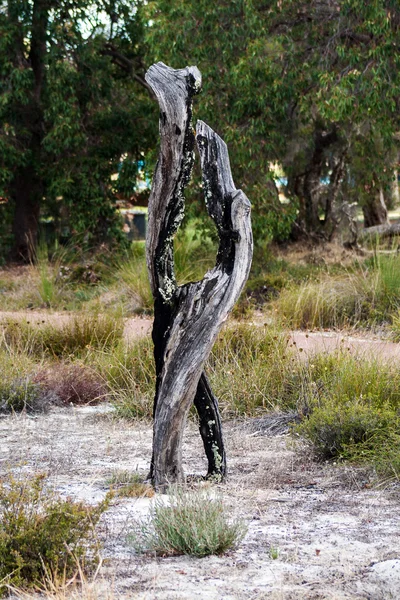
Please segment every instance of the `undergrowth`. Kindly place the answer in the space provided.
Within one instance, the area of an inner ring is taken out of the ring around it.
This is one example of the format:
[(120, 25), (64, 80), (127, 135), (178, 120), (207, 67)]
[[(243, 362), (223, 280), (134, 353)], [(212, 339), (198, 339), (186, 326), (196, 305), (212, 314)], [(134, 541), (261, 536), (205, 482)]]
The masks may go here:
[(394, 337), (400, 339), (400, 280), (398, 276), (400, 268), (400, 255), (396, 253), (390, 254), (377, 254), (371, 259), (346, 272), (334, 276), (326, 275), (317, 280), (313, 279), (284, 289), (274, 304), (284, 324), (292, 328), (337, 328), (361, 326), (368, 327), (387, 325), (393, 332)]
[(5, 320), (0, 325), (2, 332), (2, 339), (0, 343), (3, 348), (35, 357), (51, 356), (55, 357), (82, 356), (91, 348), (102, 349), (112, 348), (122, 337), (123, 331), (123, 320), (116, 315), (106, 313), (101, 315), (89, 313), (85, 315), (76, 315), (59, 327), (46, 323), (37, 325), (25, 320)]
[(317, 456), (322, 459), (347, 459), (365, 462), (373, 465), (380, 476), (400, 479), (400, 447), (399, 443), (400, 431), (400, 368), (394, 364), (385, 364), (375, 359), (360, 359), (343, 350), (333, 354), (321, 354), (309, 359), (303, 366), (301, 377), (303, 382), (302, 393), (299, 397), (299, 411), (303, 418), (295, 430), (311, 442)]
[(53, 577), (59, 576), (72, 577), (76, 571), (77, 562), (86, 570), (90, 570), (97, 563), (98, 545), (94, 531), (95, 526), (108, 504), (108, 499), (96, 506), (90, 506), (67, 499), (62, 499), (47, 487), (44, 475), (37, 475), (33, 478), (22, 480), (9, 476), (0, 480), (0, 595), (5, 594), (8, 586), (26, 588), (39, 586), (49, 574)]

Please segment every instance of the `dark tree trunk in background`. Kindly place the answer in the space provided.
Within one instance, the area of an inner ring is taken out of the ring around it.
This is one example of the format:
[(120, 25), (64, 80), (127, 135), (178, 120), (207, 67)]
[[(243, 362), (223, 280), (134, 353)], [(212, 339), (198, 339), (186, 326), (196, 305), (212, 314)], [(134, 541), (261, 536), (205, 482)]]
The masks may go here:
[(38, 233), (40, 209), (41, 201), (43, 197), (43, 192), (42, 183), (37, 176), (33, 167), (27, 167), (24, 169), (17, 169), (11, 188), (11, 193), (14, 203), (15, 209), (12, 230), (14, 237), (14, 242), (11, 254), (11, 258), (16, 261), (28, 262), (34, 259)]
[(31, 68), (33, 75), (33, 86), (27, 103), (15, 107), (15, 111), (20, 115), (19, 122), (23, 124), (21, 130), (16, 132), (17, 141), (21, 141), (21, 145), (28, 148), (25, 164), (17, 168), (10, 186), (10, 190), (15, 209), (12, 229), (14, 237), (14, 243), (11, 253), (11, 258), (15, 260), (29, 261), (34, 258), (38, 232), (40, 208), (43, 197), (43, 183), (41, 175), (41, 146), (44, 134), (44, 118), (41, 100), (46, 72), (46, 55), (47, 31), (49, 11), (52, 5), (52, 0), (35, 0), (32, 9), (32, 31), (29, 56), (26, 60), (17, 44), (12, 59), (15, 64), (22, 68)]
[(161, 146), (149, 202), (149, 215), (146, 251), (155, 312), (153, 336), (156, 371), (156, 391), (154, 405), (153, 453), (150, 474), (156, 490), (163, 490), (169, 484), (185, 480), (182, 465), (182, 437), (188, 413), (193, 401), (199, 415), (200, 431), (208, 460), (208, 474), (222, 479), (226, 471), (226, 460), (217, 401), (203, 372), (203, 368), (218, 333), (242, 290), (250, 269), (252, 253), (252, 239), (250, 221), (250, 204), (245, 195), (233, 186), (226, 144), (205, 124), (198, 121), (196, 139), (201, 158), (206, 205), (210, 216), (216, 223), (220, 241), (216, 265), (201, 281), (177, 287), (174, 271), (173, 239), (184, 214), (184, 189), (189, 180), (193, 164), (195, 138), (191, 122), (192, 98), (201, 88), (201, 75), (195, 66), (176, 71), (159, 62), (150, 68), (145, 79), (154, 91), (160, 106), (160, 128)]
[[(344, 160), (345, 152), (340, 154), (333, 169), (328, 188), (322, 184), (321, 180), (326, 169), (326, 153), (327, 149), (337, 143), (339, 139), (336, 129), (328, 132), (317, 129), (314, 135), (314, 143), (312, 152), (305, 170), (301, 173), (295, 173), (289, 177), (288, 189), (290, 193), (296, 197), (299, 203), (299, 215), (296, 226), (295, 237), (307, 237), (315, 240), (319, 238), (326, 239), (332, 237), (336, 226), (334, 219), (334, 208), (339, 189), (344, 166)], [(325, 217), (324, 222), (320, 218), (321, 209)]]
[(367, 228), (381, 225), (385, 225), (389, 223), (388, 218), (388, 213), (384, 197), (382, 188), (377, 189), (371, 186), (370, 192), (365, 199), (362, 207), (364, 218), (364, 227)]

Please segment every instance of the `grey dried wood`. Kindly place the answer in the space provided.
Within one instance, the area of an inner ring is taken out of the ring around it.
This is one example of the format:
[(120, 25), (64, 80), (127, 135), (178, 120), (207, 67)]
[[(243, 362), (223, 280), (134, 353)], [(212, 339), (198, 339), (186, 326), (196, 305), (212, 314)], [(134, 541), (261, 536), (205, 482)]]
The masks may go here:
[(194, 401), (199, 415), (200, 429), (209, 465), (208, 474), (223, 477), (226, 471), (226, 462), (218, 404), (203, 372), (204, 364), (223, 324), (239, 296), (248, 277), (252, 255), (252, 238), (250, 218), (250, 203), (242, 191), (234, 188), (226, 145), (214, 131), (200, 120), (197, 124), (196, 139), (201, 159), (204, 192), (208, 212), (216, 225), (219, 237), (219, 247), (215, 267), (206, 273), (202, 280), (177, 287), (174, 271), (173, 239), (184, 214), (184, 189), (190, 178), (194, 159), (193, 153), (195, 138), (192, 126), (192, 98), (201, 88), (201, 75), (196, 67), (174, 70), (160, 62), (150, 67), (145, 79), (154, 91), (160, 106), (160, 151), (149, 202), (149, 217), (147, 243), (147, 260), (154, 301), (155, 316), (153, 330), (157, 380), (154, 407), (154, 428), (151, 476), (156, 489), (161, 490), (171, 483), (182, 482), (184, 478), (182, 466), (182, 437), (189, 409)]

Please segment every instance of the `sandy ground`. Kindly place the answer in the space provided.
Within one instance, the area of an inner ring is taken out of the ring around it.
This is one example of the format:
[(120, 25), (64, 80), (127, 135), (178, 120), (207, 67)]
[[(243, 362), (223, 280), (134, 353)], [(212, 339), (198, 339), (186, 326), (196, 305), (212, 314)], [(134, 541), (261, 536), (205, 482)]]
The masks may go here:
[[(198, 559), (187, 557), (161, 558), (138, 556), (127, 539), (134, 520), (148, 513), (151, 499), (117, 499), (104, 516), (99, 528), (104, 560), (94, 598), (100, 600), (111, 589), (113, 599), (180, 600), (201, 599), (210, 600), (273, 599), (296, 600), (342, 600), (346, 599), (387, 600), (400, 598), (400, 521), (399, 512), (400, 486), (395, 484), (372, 488), (367, 472), (356, 467), (331, 464), (315, 464), (307, 448), (298, 442), (295, 447), (289, 435), (262, 435), (256, 421), (225, 423), (225, 431), (229, 470), (228, 482), (217, 487), (233, 517), (241, 517), (248, 525), (248, 533), (238, 549), (223, 556)], [(111, 407), (54, 408), (48, 414), (4, 416), (0, 418), (0, 476), (13, 469), (24, 473), (45, 472), (56, 489), (65, 496), (97, 503), (108, 492), (107, 479), (118, 470), (147, 472), (151, 453), (152, 431), (149, 423), (130, 424), (113, 420)], [(344, 336), (334, 332), (313, 333), (293, 332), (292, 343), (303, 357), (315, 351), (331, 351), (344, 345), (354, 352), (395, 360), (400, 358), (400, 345), (368, 337)], [(201, 475), (206, 469), (201, 442), (194, 423), (189, 423), (185, 435), (184, 455), (186, 474)], [(3, 313), (2, 318), (26, 318), (33, 323), (65, 323), (70, 317), (64, 314), (35, 313)], [(137, 318), (126, 320), (125, 337), (128, 341), (150, 332), (152, 320)]]
[[(147, 514), (151, 499), (117, 499), (105, 515), (98, 530), (104, 545), (104, 560), (96, 598), (105, 598), (100, 590), (113, 589), (113, 599), (171, 600), (312, 599), (353, 599), (384, 600), (400, 598), (400, 526), (399, 511), (400, 487), (393, 484), (380, 489), (371, 488), (367, 472), (354, 467), (314, 463), (306, 447), (293, 445), (288, 435), (261, 436), (251, 421), (225, 423), (229, 471), (227, 483), (217, 486), (232, 516), (243, 518), (248, 527), (248, 533), (238, 549), (223, 556), (198, 559), (188, 557), (158, 558), (136, 555), (127, 539), (134, 520)], [(107, 492), (106, 480), (117, 470), (147, 472), (151, 449), (151, 426), (145, 423), (132, 425), (113, 420), (109, 408), (104, 406), (56, 409), (44, 415), (24, 415), (1, 417), (0, 422), (0, 474), (14, 469), (26, 473), (45, 472), (58, 490), (66, 496), (91, 502), (98, 502)], [(185, 435), (184, 452), (186, 473), (193, 475), (204, 473), (206, 467), (199, 435), (194, 424), (189, 423)]]

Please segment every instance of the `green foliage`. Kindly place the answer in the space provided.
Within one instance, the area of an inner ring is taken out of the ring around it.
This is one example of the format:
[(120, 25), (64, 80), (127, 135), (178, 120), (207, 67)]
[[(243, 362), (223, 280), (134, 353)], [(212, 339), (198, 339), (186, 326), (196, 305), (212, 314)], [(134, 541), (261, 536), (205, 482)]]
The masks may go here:
[(220, 555), (238, 545), (246, 533), (246, 529), (243, 523), (239, 521), (233, 522), (229, 520), (227, 511), (220, 497), (214, 498), (206, 491), (190, 492), (177, 488), (170, 491), (168, 501), (159, 498), (151, 505), (149, 522), (140, 522), (131, 537), (135, 546), (139, 551), (154, 553), (161, 556), (179, 555), (184, 554), (198, 557), (202, 557), (214, 554)]
[(9, 349), (0, 348), (0, 412), (20, 411), (25, 409), (29, 411), (34, 411), (43, 409), (46, 403), (43, 397), (43, 391), (34, 379), (34, 371), (36, 366), (32, 359), (22, 353)]
[[(22, 229), (16, 232), (20, 241), (25, 233), (32, 236), (30, 243), (35, 243), (36, 233), (34, 221), (40, 215), (53, 225), (53, 235), (58, 237), (77, 232), (84, 234), (86, 245), (115, 239), (122, 245), (125, 239), (121, 232), (120, 221), (114, 208), (117, 192), (129, 197), (135, 194), (137, 163), (155, 142), (157, 119), (156, 107), (141, 83), (144, 74), (143, 57), (143, 25), (140, 0), (132, 4), (125, 0), (99, 5), (89, 0), (73, 6), (65, 1), (42, 5), (11, 0), (0, 14), (0, 158), (0, 196), (9, 199), (10, 212), (20, 219)], [(121, 62), (115, 54), (124, 56)]]
[(0, 595), (6, 593), (6, 585), (25, 588), (39, 586), (47, 576), (64, 576), (68, 578), (74, 575), (77, 569), (77, 562), (87, 568), (95, 565), (97, 545), (94, 533), (94, 528), (101, 515), (107, 509), (108, 499), (94, 507), (60, 498), (47, 487), (44, 476), (37, 474), (34, 478), (22, 481), (11, 476), (0, 480)]
[(104, 349), (111, 348), (121, 339), (123, 331), (123, 320), (114, 315), (104, 315), (88, 314), (81, 316), (76, 316), (59, 327), (47, 324), (38, 327), (26, 321), (14, 321), (10, 320), (2, 322), (3, 334), (3, 345), (16, 351), (24, 352), (30, 356), (42, 357), (44, 355), (59, 357), (85, 355), (91, 348)]
[(296, 368), (296, 360), (292, 351), (288, 346), (289, 340), (286, 334), (267, 326), (235, 325), (225, 327), (219, 336), (206, 366), (206, 370), (213, 389), (220, 402), (222, 410), (233, 415), (254, 415), (264, 410), (287, 410), (296, 406), (296, 387), (292, 387), (290, 383)]
[(23, 410), (34, 411), (43, 407), (43, 392), (37, 384), (28, 377), (20, 377), (9, 380), (3, 379), (0, 384), (0, 413), (5, 412), (19, 412)]
[[(210, 3), (205, 0), (152, 0), (145, 5), (151, 24), (147, 31), (149, 63), (160, 59), (172, 65), (197, 64), (203, 73), (204, 95), (199, 98), (198, 114), (221, 132), (229, 147), (235, 178), (254, 204), (253, 219), (256, 242), (271, 237), (281, 239), (289, 236), (294, 218), (302, 225), (312, 203), (316, 212), (314, 228), (322, 229), (319, 233), (329, 238), (336, 226), (329, 214), (329, 203), (337, 204), (348, 198), (340, 195), (340, 190), (354, 191), (354, 200), (358, 201), (366, 185), (372, 194), (381, 184), (386, 185), (393, 174), (396, 141), (393, 134), (399, 130), (398, 100), (400, 87), (398, 47), (400, 36), (398, 3), (393, 0), (365, 3), (358, 0), (344, 0), (339, 3), (311, 3), (304, 0), (265, 3), (243, 1)], [(271, 182), (270, 163), (281, 165), (288, 178), (287, 194), (290, 198), (290, 205), (281, 205)], [(343, 161), (349, 177), (340, 177), (339, 161)], [(318, 183), (330, 176), (330, 183), (321, 187)], [(334, 183), (336, 172), (339, 184)]]
[(381, 430), (386, 430), (396, 423), (396, 411), (389, 409), (380, 409), (373, 405), (369, 406), (362, 401), (353, 401), (346, 404), (334, 402), (330, 403), (324, 403), (323, 407), (314, 409), (309, 418), (296, 428), (301, 434), (306, 436), (312, 443), (317, 454), (323, 459), (329, 459), (341, 456), (351, 457), (354, 452), (354, 446), (361, 446), (364, 451), (374, 449)]
[(399, 449), (400, 421), (399, 417), (400, 399), (400, 371), (395, 364), (386, 365), (373, 359), (360, 359), (351, 355), (344, 349), (333, 354), (314, 356), (304, 365), (302, 371), (298, 373), (300, 394), (297, 406), (303, 416), (302, 422), (296, 427), (296, 431), (310, 440), (318, 456), (324, 459), (336, 458), (357, 460), (374, 465), (377, 472), (381, 476), (399, 477)]
[(118, 416), (129, 419), (146, 418), (152, 418), (155, 378), (155, 370), (152, 340), (148, 337), (144, 337), (127, 346), (121, 343), (110, 351), (95, 351), (87, 354), (87, 360), (104, 378), (108, 387), (110, 400), (114, 404)]

